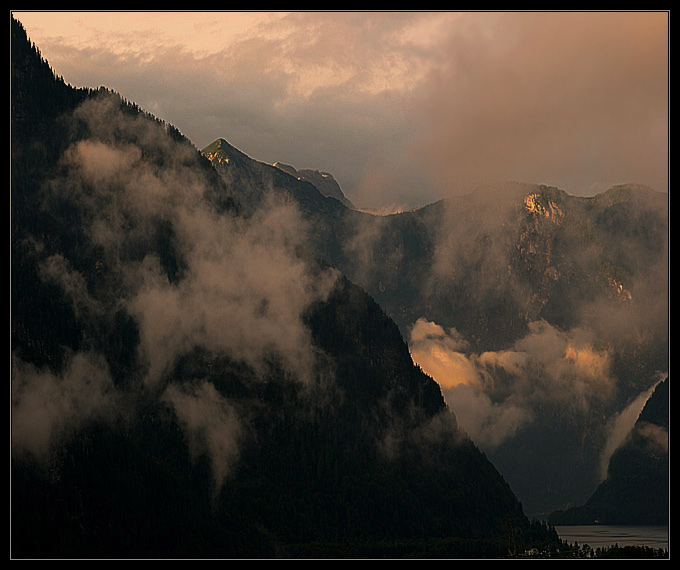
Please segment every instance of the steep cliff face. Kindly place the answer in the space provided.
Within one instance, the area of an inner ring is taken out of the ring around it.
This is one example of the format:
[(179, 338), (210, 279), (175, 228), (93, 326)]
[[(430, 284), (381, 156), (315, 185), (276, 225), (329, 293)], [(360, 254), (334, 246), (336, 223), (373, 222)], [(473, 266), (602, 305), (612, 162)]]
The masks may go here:
[(411, 336), (415, 359), (428, 371), (448, 362), (448, 371), (433, 375), (440, 383), (461, 424), (486, 451), (531, 512), (585, 500), (599, 483), (599, 461), (608, 443), (608, 421), (657, 381), (658, 371), (668, 370), (668, 213), (666, 197), (647, 188), (621, 186), (594, 198), (572, 197), (554, 188), (510, 184), (503, 193), (491, 190), (441, 205), (433, 227), (439, 227), (429, 264), (422, 266), (427, 285), (416, 298), (424, 321), (443, 330), (427, 344), (416, 334), (422, 327), (414, 327)]
[(526, 280), (534, 286), (526, 313), (526, 320), (535, 320), (544, 308), (551, 297), (552, 287), (560, 278), (560, 271), (555, 265), (553, 246), (556, 233), (562, 224), (564, 215), (556, 202), (540, 193), (532, 193), (524, 196), (524, 207), (528, 215), (524, 223), (521, 227), (517, 241), (517, 272), (521, 275), (526, 276)]

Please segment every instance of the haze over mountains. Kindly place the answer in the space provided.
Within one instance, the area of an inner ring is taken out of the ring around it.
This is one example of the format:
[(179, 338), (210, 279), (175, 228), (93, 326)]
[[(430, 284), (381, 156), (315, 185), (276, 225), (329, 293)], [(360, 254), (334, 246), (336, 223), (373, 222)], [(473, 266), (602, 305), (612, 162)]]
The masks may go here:
[(556, 187), (516, 182), (486, 186), (470, 195), (444, 200), (410, 212), (380, 217), (343, 207), (320, 196), (309, 197), (309, 186), (277, 176), (270, 166), (249, 158), (245, 166), (228, 155), (245, 156), (222, 140), (221, 152), (215, 153), (215, 142), (203, 151), (226, 181), (246, 200), (251, 194), (282, 195), (298, 204), (311, 229), (307, 246), (366, 289), (398, 324), (416, 362), (437, 380), (460, 423), (507, 477), (529, 511), (545, 515), (552, 510), (584, 502), (601, 480), (600, 463), (606, 462), (613, 441), (620, 437), (611, 426), (615, 418), (661, 378), (668, 368), (668, 196), (641, 185), (622, 185), (590, 198), (571, 196)]
[(620, 187), (592, 199), (574, 198), (555, 188), (514, 183), (394, 216), (374, 216), (352, 208), (321, 173), (260, 163), (221, 139), (200, 152), (179, 132), (108, 90), (73, 89), (55, 77), (14, 19), (12, 23), (12, 459), (13, 546), (18, 556), (132, 557), (369, 556), (503, 556), (513, 546), (556, 546), (555, 534), (525, 516), (585, 501), (596, 487), (611, 421), (654, 384), (668, 365), (668, 214), (666, 197), (644, 188)]

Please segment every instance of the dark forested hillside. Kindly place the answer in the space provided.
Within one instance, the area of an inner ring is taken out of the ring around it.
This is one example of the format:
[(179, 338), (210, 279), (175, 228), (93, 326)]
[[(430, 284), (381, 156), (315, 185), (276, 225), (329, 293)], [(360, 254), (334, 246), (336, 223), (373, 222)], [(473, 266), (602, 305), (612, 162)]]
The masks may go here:
[(355, 556), (501, 556), (524, 547), (556, 544), (557, 536), (544, 525), (529, 521), (504, 478), (458, 427), (435, 382), (414, 365), (399, 329), (372, 297), (315, 256), (299, 211), (286, 200), (272, 200), (255, 210), (244, 208), (228, 183), (180, 132), (105, 89), (77, 90), (55, 77), (18, 22), (12, 19), (11, 304), (12, 366), (11, 555), (15, 558), (163, 558)]

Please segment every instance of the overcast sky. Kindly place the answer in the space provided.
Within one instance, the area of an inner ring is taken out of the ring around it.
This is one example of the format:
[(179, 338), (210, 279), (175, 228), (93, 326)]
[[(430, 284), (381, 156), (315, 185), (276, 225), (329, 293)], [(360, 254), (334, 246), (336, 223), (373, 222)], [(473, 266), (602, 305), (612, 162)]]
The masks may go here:
[(76, 87), (107, 87), (177, 128), (201, 149), (220, 136), (255, 159), (332, 172), (349, 198), (361, 207), (419, 206), (448, 195), (466, 192), (483, 182), (513, 180), (550, 184), (577, 195), (591, 195), (617, 183), (637, 182), (668, 192), (668, 13), (458, 12), (13, 12), (57, 74)]

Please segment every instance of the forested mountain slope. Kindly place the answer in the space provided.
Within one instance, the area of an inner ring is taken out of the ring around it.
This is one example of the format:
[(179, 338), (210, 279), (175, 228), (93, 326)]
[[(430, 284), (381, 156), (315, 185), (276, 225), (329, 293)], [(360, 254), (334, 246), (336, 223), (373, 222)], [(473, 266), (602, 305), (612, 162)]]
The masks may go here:
[[(503, 556), (511, 548), (556, 544), (555, 532), (527, 519), (517, 498), (487, 458), (459, 428), (436, 383), (414, 364), (399, 329), (371, 296), (315, 255), (299, 208), (276, 198), (251, 211), (211, 165), (180, 132), (105, 89), (76, 90), (55, 77), (18, 22), (12, 19), (12, 232), (11, 255), (12, 394), (11, 545), (14, 558), (114, 558), (370, 556)], [(317, 199), (310, 184), (308, 199)]]
[(610, 445), (610, 422), (668, 370), (668, 196), (642, 186), (622, 184), (594, 197), (578, 197), (545, 185), (514, 182), (486, 186), (469, 195), (453, 197), (401, 214), (378, 216), (352, 209), (316, 192), (306, 180), (276, 172), (276, 168), (249, 157), (221, 139), (202, 150), (230, 189), (249, 203), (276, 196), (296, 204), (310, 228), (305, 245), (369, 292), (398, 325), (417, 363), (437, 380), (462, 426), (498, 467), (531, 513), (546, 515), (554, 509), (583, 502), (600, 482), (599, 467)]

